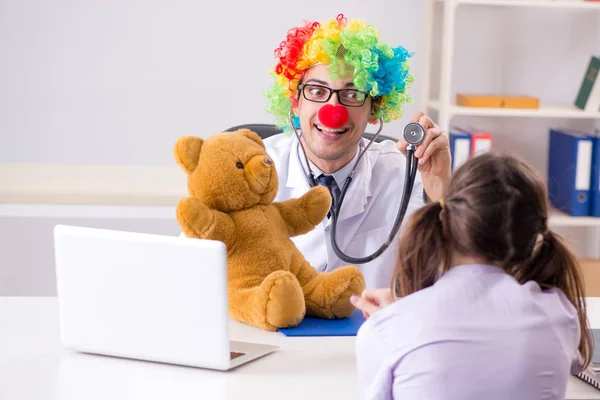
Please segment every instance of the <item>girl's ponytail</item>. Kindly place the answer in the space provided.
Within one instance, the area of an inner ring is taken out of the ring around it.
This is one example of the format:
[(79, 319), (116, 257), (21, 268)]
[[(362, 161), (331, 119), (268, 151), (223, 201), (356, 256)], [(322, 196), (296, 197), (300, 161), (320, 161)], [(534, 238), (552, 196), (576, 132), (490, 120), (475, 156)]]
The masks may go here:
[(588, 329), (584, 290), (580, 269), (580, 265), (575, 255), (566, 244), (560, 235), (546, 229), (537, 240), (537, 244), (534, 248), (532, 258), (515, 271), (514, 275), (517, 280), (522, 283), (532, 280), (538, 283), (542, 289), (557, 288), (561, 290), (577, 310), (579, 322), (582, 329), (579, 350), (584, 360), (584, 369), (591, 363), (593, 340)]
[(398, 297), (403, 297), (434, 284), (440, 274), (440, 266), (445, 261), (446, 247), (444, 243), (444, 234), (441, 220), (445, 215), (442, 201), (428, 204), (415, 212), (411, 217), (403, 231), (398, 253), (398, 259), (394, 276), (392, 292)]

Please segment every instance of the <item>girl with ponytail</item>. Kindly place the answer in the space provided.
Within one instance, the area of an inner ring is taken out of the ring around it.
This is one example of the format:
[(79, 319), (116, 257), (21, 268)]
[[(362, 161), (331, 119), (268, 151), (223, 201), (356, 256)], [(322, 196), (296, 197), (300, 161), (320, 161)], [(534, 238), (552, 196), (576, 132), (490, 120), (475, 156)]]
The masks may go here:
[(390, 288), (368, 291), (351, 300), (368, 318), (359, 331), (357, 339), (358, 372), (365, 399), (504, 399), (564, 399), (569, 374), (581, 371), (590, 364), (593, 343), (587, 325), (582, 279), (577, 259), (561, 238), (548, 227), (548, 204), (545, 184), (535, 171), (522, 161), (510, 156), (487, 153), (469, 160), (455, 171), (442, 201), (427, 204), (412, 215), (401, 235), (395, 275)]

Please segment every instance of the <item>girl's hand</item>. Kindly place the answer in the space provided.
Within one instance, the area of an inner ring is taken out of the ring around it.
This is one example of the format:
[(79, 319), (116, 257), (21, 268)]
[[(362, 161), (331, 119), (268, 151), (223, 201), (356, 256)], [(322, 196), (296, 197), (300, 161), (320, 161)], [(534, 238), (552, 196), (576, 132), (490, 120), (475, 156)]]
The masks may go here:
[(368, 318), (377, 311), (395, 301), (394, 297), (390, 289), (372, 289), (368, 290), (364, 290), (360, 297), (354, 295), (350, 297), (350, 301), (357, 309), (361, 310), (365, 318)]

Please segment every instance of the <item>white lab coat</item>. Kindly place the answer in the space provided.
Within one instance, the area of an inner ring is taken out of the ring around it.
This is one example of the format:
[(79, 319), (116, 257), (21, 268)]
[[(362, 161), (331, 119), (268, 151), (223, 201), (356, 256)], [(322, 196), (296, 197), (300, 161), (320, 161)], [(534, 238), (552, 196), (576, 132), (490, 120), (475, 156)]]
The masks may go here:
[[(398, 151), (394, 142), (384, 141), (380, 143), (373, 143), (362, 158), (344, 199), (338, 219), (336, 234), (338, 247), (346, 254), (353, 257), (365, 257), (377, 250), (386, 240), (391, 231), (399, 209), (405, 177), (406, 158)], [(310, 189), (306, 172), (305, 160), (295, 135), (279, 134), (264, 140), (268, 153), (273, 160), (279, 176), (279, 189), (275, 201), (281, 201), (300, 197)], [(338, 258), (332, 247), (330, 229), (332, 220), (325, 218), (323, 222), (309, 233), (291, 238), (313, 267), (320, 271), (330, 271), (347, 264)], [(357, 265), (365, 276), (367, 288), (390, 287), (397, 256), (398, 242), (397, 237), (382, 255), (369, 263)], [(403, 227), (414, 211), (423, 205), (423, 184), (418, 172), (403, 223)], [(369, 142), (363, 138), (364, 146)]]

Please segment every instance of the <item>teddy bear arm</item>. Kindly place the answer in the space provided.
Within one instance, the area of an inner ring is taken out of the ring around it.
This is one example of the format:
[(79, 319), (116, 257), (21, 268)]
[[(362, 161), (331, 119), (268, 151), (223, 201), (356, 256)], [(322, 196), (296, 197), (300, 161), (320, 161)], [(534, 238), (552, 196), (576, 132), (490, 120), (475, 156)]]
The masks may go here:
[(215, 239), (213, 240), (223, 241), (226, 245), (227, 249), (231, 249), (235, 243), (236, 233), (236, 228), (234, 223), (231, 217), (227, 214), (216, 210), (212, 210), (214, 218), (212, 224), (209, 226), (208, 231), (209, 235)]
[(224, 242), (228, 249), (232, 247), (235, 241), (235, 225), (230, 216), (222, 212), (210, 209), (199, 200), (190, 196), (180, 201), (177, 208), (177, 219), (185, 234), (189, 237), (216, 240)]
[(287, 227), (289, 236), (292, 237), (307, 233), (316, 227), (309, 219), (306, 209), (303, 208), (303, 202), (301, 198), (298, 199), (292, 199), (282, 202), (272, 203), (276, 208), (285, 222)]
[(290, 236), (304, 234), (312, 230), (323, 221), (330, 209), (331, 205), (331, 196), (328, 189), (323, 186), (317, 186), (312, 188), (299, 198), (289, 200), (279, 203), (280, 211), (289, 228)]

